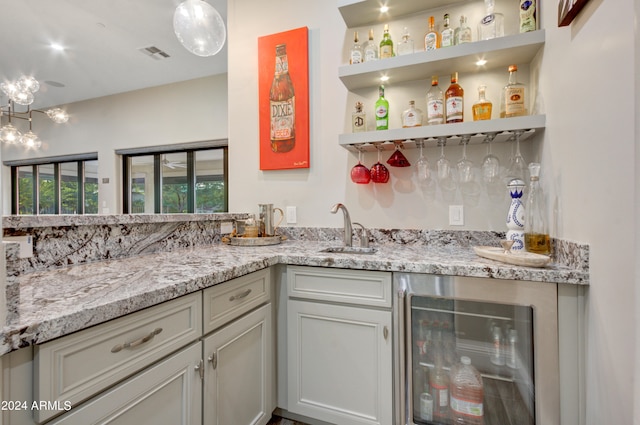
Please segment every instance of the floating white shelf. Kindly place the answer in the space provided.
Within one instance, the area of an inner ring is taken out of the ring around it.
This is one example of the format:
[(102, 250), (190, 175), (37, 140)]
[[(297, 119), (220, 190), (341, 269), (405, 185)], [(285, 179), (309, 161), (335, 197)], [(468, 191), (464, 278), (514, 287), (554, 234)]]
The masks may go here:
[(386, 22), (421, 11), (438, 8), (438, 7), (457, 3), (460, 1), (444, 0), (388, 0), (384, 2), (389, 8), (389, 11), (382, 15), (379, 10), (381, 5), (380, 0), (338, 0), (338, 8), (348, 28), (358, 27), (373, 24)]

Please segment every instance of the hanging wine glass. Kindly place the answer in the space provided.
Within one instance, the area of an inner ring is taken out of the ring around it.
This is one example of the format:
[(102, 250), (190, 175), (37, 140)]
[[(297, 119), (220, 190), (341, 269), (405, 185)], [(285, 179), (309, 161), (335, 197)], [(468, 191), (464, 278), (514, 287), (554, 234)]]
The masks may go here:
[(455, 190), (455, 183), (452, 177), (451, 166), (450, 162), (445, 156), (444, 152), (444, 148), (446, 144), (446, 139), (442, 137), (438, 139), (438, 145), (441, 149), (441, 153), (436, 165), (437, 172), (438, 182), (442, 191), (450, 192)]
[(390, 175), (389, 171), (386, 166), (384, 166), (381, 162), (380, 154), (383, 147), (377, 146), (378, 152), (378, 162), (372, 166), (370, 172), (371, 180), (375, 183), (388, 183)]
[(456, 166), (458, 173), (458, 180), (460, 184), (469, 183), (473, 181), (473, 162), (467, 158), (466, 153), (466, 149), (470, 139), (470, 135), (466, 135), (462, 137), (461, 143), (463, 147), (462, 158), (457, 162)]
[(408, 167), (411, 165), (408, 160), (400, 150), (401, 144), (396, 142), (396, 146), (394, 152), (387, 161), (388, 164), (395, 167)]
[(492, 154), (492, 143), (495, 137), (496, 137), (496, 133), (490, 133), (485, 136), (484, 142), (488, 144), (487, 150), (487, 154), (484, 158), (481, 166), (483, 183), (487, 184), (491, 184), (495, 183), (499, 180), (500, 174), (500, 162), (498, 157)]
[(417, 175), (418, 181), (420, 185), (426, 185), (430, 182), (431, 174), (429, 167), (429, 162), (423, 154), (423, 148), (424, 142), (420, 141), (418, 144), (420, 149), (420, 155), (418, 160), (416, 164), (417, 170)]
[(354, 183), (359, 184), (367, 184), (370, 182), (371, 178), (370, 172), (368, 168), (361, 163), (362, 159), (362, 151), (358, 148), (358, 163), (352, 168), (351, 173), (351, 179)]
[(507, 173), (508, 180), (517, 178), (525, 181), (525, 174), (527, 166), (523, 157), (520, 151), (520, 137), (524, 132), (521, 130), (516, 130), (515, 133), (515, 155), (512, 159)]

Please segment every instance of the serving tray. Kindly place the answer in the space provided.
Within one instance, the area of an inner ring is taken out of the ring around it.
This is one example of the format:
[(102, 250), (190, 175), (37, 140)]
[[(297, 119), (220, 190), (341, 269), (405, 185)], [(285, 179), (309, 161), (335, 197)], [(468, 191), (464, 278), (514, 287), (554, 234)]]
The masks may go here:
[(473, 248), (476, 254), (482, 257), (510, 264), (515, 265), (533, 267), (544, 267), (552, 260), (549, 256), (527, 252), (514, 252), (512, 251), (506, 252), (502, 247), (478, 246)]
[(226, 244), (236, 246), (267, 246), (280, 244), (285, 238), (284, 236), (278, 236), (256, 237), (245, 237), (225, 236), (220, 240)]

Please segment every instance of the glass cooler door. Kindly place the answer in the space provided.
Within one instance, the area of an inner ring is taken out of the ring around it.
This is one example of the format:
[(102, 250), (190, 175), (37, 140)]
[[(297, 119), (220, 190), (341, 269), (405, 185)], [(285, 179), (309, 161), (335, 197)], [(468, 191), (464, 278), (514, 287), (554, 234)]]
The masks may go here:
[[(408, 295), (408, 330), (410, 375), (408, 377), (410, 404), (409, 414), (414, 424), (535, 425), (535, 398), (533, 346), (533, 310), (531, 306), (513, 305), (426, 296)], [(473, 384), (473, 368), (479, 372), (479, 383)]]

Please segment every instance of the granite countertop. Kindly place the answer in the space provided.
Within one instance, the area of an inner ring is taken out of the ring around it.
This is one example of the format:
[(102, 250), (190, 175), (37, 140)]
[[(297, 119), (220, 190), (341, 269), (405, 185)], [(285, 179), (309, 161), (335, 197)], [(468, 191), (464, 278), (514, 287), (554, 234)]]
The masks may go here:
[(47, 271), (26, 274), (18, 277), (16, 294), (8, 301), (9, 319), (0, 334), (0, 355), (30, 345), (39, 344), (165, 301), (277, 264), (286, 264), (370, 270), (408, 272), (574, 284), (588, 285), (588, 272), (553, 264), (540, 269), (512, 266), (478, 257), (471, 247), (434, 247), (388, 244), (375, 245), (379, 251), (373, 255), (357, 254), (332, 254), (319, 251), (336, 243), (288, 240), (279, 245), (264, 247), (240, 247), (218, 244), (78, 265)]

